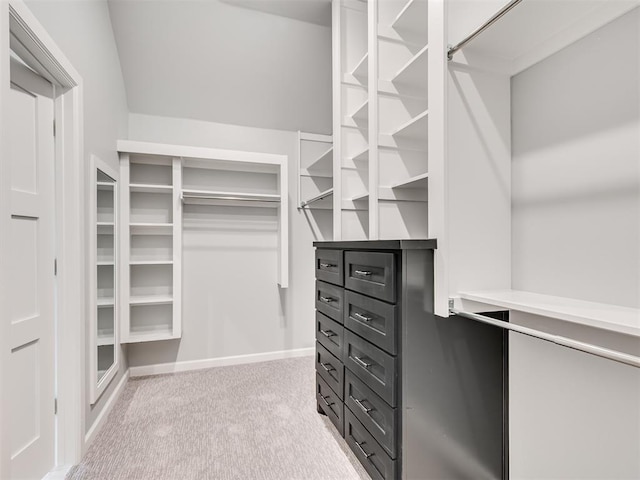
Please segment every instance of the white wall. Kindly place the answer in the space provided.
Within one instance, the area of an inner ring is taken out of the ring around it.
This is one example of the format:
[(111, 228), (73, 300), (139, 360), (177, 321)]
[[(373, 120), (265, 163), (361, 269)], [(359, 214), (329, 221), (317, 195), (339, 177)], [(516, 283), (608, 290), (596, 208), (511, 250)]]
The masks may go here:
[[(512, 78), (513, 205), (512, 236), (513, 288), (548, 294), (633, 307), (640, 307), (639, 261), (640, 229), (640, 9), (635, 10)], [(510, 334), (510, 399), (511, 477), (515, 479), (605, 479), (640, 478), (640, 370), (519, 335)], [(530, 315), (514, 314), (511, 321), (639, 355), (640, 345), (636, 337), (608, 335)]]
[[(331, 133), (331, 31), (329, 27), (241, 7), (230, 1), (215, 0), (201, 1), (134, 1), (110, 0), (109, 5), (124, 74), (130, 111), (134, 113), (192, 119), (263, 128), (311, 131), (321, 133)], [(305, 10), (318, 11), (312, 2), (279, 2), (279, 9), (296, 13), (295, 3), (305, 4)]]
[(271, 209), (216, 207), (187, 207), (184, 214), (183, 259), (183, 334), (180, 340), (129, 345), (129, 362), (132, 367), (179, 361), (188, 361), (314, 347), (314, 281), (312, 231), (303, 213), (295, 209), (297, 133), (292, 132), (251, 128), (181, 119), (131, 114), (129, 120), (129, 137), (134, 140), (284, 154), (289, 155), (290, 227), (290, 288), (280, 291), (277, 286), (277, 219)]
[(513, 161), (512, 165), (513, 213), (512, 245), (513, 259), (513, 287), (522, 290), (631, 307), (640, 307), (640, 11), (636, 9), (513, 78), (512, 83), (512, 121)]
[[(27, 0), (26, 4), (42, 24), (82, 77), (84, 84), (84, 138), (85, 158), (88, 166), (90, 155), (93, 153), (117, 169), (118, 159), (115, 147), (117, 138), (126, 138), (127, 130), (128, 113), (124, 88), (119, 61), (111, 27), (108, 9), (105, 1), (64, 1), (60, 0), (48, 1)], [(86, 361), (87, 368), (85, 430), (89, 430), (127, 368), (126, 355), (121, 351), (122, 362), (118, 373), (100, 399), (94, 406), (90, 408), (88, 384), (89, 380), (88, 354), (87, 350)]]

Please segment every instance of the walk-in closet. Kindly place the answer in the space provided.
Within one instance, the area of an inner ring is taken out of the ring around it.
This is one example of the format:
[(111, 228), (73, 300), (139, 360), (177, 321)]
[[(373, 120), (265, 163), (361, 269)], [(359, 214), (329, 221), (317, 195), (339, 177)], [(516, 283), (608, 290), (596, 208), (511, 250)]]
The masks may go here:
[(0, 380), (0, 479), (444, 480), (619, 480), (640, 479), (640, 0), (8, 0), (0, 2)]

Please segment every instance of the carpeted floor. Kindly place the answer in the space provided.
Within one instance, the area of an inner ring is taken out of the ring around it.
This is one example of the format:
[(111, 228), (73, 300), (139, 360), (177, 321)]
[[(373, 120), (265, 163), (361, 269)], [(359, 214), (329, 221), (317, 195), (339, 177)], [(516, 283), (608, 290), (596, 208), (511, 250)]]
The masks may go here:
[(103, 428), (82, 461), (69, 472), (66, 479), (134, 480), (193, 479), (246, 480), (359, 480), (370, 479), (343, 441), (331, 427), (329, 419), (316, 413), (315, 398), (315, 377), (313, 356), (292, 359), (211, 369), (176, 374), (130, 379)]

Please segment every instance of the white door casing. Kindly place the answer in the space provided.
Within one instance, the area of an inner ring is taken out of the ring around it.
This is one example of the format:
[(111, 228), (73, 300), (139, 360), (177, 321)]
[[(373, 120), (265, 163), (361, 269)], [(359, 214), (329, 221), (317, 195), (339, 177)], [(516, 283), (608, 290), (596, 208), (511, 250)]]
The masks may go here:
[(55, 259), (54, 126), (54, 89), (52, 84), (12, 58), (11, 65), (11, 86), (8, 102), (12, 121), (7, 127), (10, 133), (9, 157), (2, 160), (10, 163), (10, 274), (12, 281), (8, 283), (10, 306), (9, 330), (10, 356), (6, 381), (9, 413), (9, 445), (11, 453), (11, 478), (43, 478), (55, 464), (55, 418), (54, 407), (55, 385), (55, 285), (54, 263)]

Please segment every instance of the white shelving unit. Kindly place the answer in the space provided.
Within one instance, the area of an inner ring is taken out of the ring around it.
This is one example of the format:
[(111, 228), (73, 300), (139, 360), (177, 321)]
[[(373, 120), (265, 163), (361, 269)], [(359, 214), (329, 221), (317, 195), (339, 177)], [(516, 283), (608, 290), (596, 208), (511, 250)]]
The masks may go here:
[(181, 224), (182, 212), (177, 185), (181, 184), (181, 160), (170, 155), (146, 151), (132, 142), (119, 142), (120, 161), (122, 185), (121, 212), (122, 264), (120, 281), (123, 295), (121, 310), (122, 343), (133, 343), (181, 338)]
[(333, 235), (334, 151), (333, 139), (331, 135), (327, 135), (304, 132), (298, 132), (297, 193), (297, 208), (303, 212), (317, 240), (333, 240)]
[[(182, 224), (183, 208), (190, 205), (239, 208), (270, 208), (278, 211), (278, 286), (288, 288), (288, 160), (284, 155), (129, 141), (118, 141), (118, 149), (121, 153), (121, 166), (123, 170), (123, 184), (128, 185), (126, 205), (122, 207), (127, 219), (123, 238), (127, 239), (126, 257), (127, 273), (123, 274), (127, 282), (128, 317), (123, 324), (123, 331), (129, 332), (128, 341), (132, 342), (179, 338), (181, 334), (181, 296)], [(318, 163), (310, 166), (311, 171), (323, 171), (322, 162), (331, 162), (319, 158)]]
[(369, 13), (367, 3), (356, 0), (341, 0), (332, 2), (333, 22), (333, 133), (335, 153), (335, 171), (333, 189), (333, 227), (334, 239), (357, 240), (367, 239), (369, 235), (369, 205), (367, 201), (352, 201), (369, 194), (369, 158), (370, 152), (369, 132), (372, 127), (372, 107), (370, 91), (372, 69), (375, 63), (375, 57), (369, 47)]
[(429, 121), (429, 106), (430, 64), (434, 61), (429, 49), (429, 3), (425, 0), (373, 0), (366, 2), (343, 0), (333, 3), (334, 61), (334, 140), (336, 151), (336, 176), (334, 184), (334, 222), (335, 238), (345, 240), (403, 238), (429, 238), (428, 187), (430, 175), (429, 132), (433, 127)]
[(89, 198), (91, 231), (89, 245), (89, 263), (90, 268), (89, 279), (89, 318), (88, 324), (89, 340), (89, 386), (90, 400), (93, 405), (100, 397), (114, 377), (119, 367), (119, 339), (117, 310), (119, 297), (118, 272), (119, 251), (117, 238), (119, 221), (117, 207), (119, 192), (118, 172), (92, 154), (90, 171), (91, 191)]

